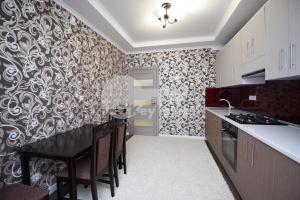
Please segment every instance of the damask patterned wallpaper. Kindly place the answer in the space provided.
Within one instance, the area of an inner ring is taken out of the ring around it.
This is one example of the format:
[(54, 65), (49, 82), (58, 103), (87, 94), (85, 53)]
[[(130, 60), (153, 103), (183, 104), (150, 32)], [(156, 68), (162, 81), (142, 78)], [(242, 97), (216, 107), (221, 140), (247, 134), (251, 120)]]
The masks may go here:
[[(181, 135), (204, 136), (204, 117), (205, 87), (215, 87), (215, 52), (210, 49), (187, 50), (126, 55), (77, 19), (77, 25), (70, 25), (69, 21), (70, 13), (58, 5), (52, 0), (5, 0), (1, 3), (0, 16), (0, 147), (0, 189), (3, 185), (20, 181), (21, 174), (19, 157), (12, 148), (26, 144), (91, 122), (100, 123), (107, 120), (107, 109), (128, 104), (128, 89), (127, 84), (129, 67), (157, 67), (159, 75), (159, 121), (159, 133), (165, 135)], [(64, 163), (45, 160), (36, 159), (31, 161), (31, 172), (36, 173), (40, 172), (43, 176), (37, 184), (48, 186), (54, 183), (54, 174)]]
[[(20, 181), (21, 174), (19, 157), (11, 148), (45, 138), (60, 132), (77, 127), (92, 121), (98, 123), (106, 120), (107, 108), (127, 103), (127, 70), (125, 66), (125, 54), (78, 20), (75, 26), (69, 25), (69, 13), (51, 0), (1, 0), (0, 21), (0, 137), (0, 187), (6, 184)], [(50, 185), (54, 182), (53, 175), (57, 169), (63, 163), (41, 160), (32, 160), (31, 165), (31, 173), (40, 172), (44, 175), (39, 183), (43, 185)]]
[(197, 49), (193, 50), (189, 50), (173, 51), (139, 54), (126, 55), (126, 64), (130, 68), (138, 68), (157, 67), (159, 76), (159, 93), (158, 100), (160, 109), (159, 110), (159, 134), (168, 135), (204, 136), (205, 116), (205, 91), (206, 87), (215, 87), (215, 54), (216, 52), (210, 49)]

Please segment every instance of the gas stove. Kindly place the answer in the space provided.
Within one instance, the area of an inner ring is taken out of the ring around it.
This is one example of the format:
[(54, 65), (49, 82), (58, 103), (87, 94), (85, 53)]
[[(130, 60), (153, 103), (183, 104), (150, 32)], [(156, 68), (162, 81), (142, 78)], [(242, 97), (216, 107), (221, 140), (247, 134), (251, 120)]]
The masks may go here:
[(275, 119), (268, 117), (260, 115), (254, 114), (234, 114), (232, 113), (228, 115), (224, 117), (226, 117), (241, 124), (248, 124), (265, 125), (288, 125), (283, 123)]

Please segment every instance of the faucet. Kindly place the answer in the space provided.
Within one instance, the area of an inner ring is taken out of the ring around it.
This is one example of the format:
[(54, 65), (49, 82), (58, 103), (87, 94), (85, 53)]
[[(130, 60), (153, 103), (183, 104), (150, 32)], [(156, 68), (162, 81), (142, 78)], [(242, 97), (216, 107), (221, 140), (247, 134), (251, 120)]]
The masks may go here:
[(228, 110), (230, 114), (231, 113), (231, 109), (235, 107), (231, 106), (230, 102), (226, 99), (221, 99), (219, 100), (220, 102), (223, 101), (227, 102), (228, 106)]

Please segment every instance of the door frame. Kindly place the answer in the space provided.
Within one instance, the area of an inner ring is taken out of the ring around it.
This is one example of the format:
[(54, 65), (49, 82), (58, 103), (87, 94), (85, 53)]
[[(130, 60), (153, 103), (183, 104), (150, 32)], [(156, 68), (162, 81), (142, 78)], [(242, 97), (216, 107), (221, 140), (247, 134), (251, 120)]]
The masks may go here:
[[(153, 67), (142, 67), (141, 68), (137, 67), (130, 68), (128, 72), (129, 78), (128, 88), (129, 92), (129, 104), (130, 108), (133, 108), (133, 100), (134, 102), (133, 95), (133, 78), (131, 78), (134, 72), (136, 72), (138, 69), (139, 71), (146, 70), (150, 70), (154, 71), (155, 75), (156, 83), (156, 88), (157, 88), (155, 93), (156, 97), (156, 115), (155, 120), (154, 120), (156, 125), (154, 129), (154, 136), (158, 136), (159, 134), (159, 104), (159, 91), (158, 93), (159, 87), (159, 80), (158, 71), (157, 67)], [(132, 125), (130, 132), (133, 132), (133, 129), (134, 125)]]

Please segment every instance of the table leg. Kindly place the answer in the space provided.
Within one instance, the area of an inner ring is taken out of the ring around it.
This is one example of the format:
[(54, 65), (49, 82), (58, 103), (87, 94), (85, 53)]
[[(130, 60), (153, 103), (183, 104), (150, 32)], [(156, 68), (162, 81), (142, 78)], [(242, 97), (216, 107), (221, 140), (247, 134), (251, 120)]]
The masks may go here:
[(76, 163), (75, 159), (71, 159), (68, 163), (68, 168), (70, 189), (70, 199), (73, 200), (77, 200), (77, 193), (76, 176)]
[(26, 155), (27, 154), (22, 152), (20, 155), (21, 164), (22, 174), (22, 180), (23, 184), (29, 185), (31, 184), (30, 181), (30, 174), (29, 161), (29, 157)]

